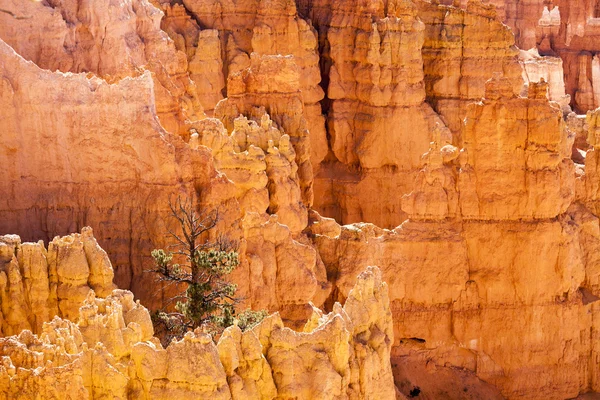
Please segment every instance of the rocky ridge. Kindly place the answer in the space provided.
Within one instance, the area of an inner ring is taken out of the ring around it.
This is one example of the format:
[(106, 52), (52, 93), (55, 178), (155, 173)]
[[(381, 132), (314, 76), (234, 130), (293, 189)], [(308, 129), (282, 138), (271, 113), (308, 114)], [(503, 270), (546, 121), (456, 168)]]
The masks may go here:
[[(219, 208), (222, 219), (219, 228), (240, 244), (240, 266), (233, 277), (249, 306), (280, 312), (282, 322), (300, 331), (316, 307), (330, 310), (348, 297), (356, 277), (367, 265), (379, 265), (389, 288), (395, 340), (391, 352), (395, 386), (407, 396), (418, 385), (423, 396), (442, 396), (443, 382), (475, 382), (453, 392), (457, 398), (569, 398), (598, 388), (596, 308), (598, 295), (598, 202), (597, 117), (595, 98), (595, 9), (580, 1), (533, 1), (520, 8), (515, 1), (278, 1), (165, 1), (129, 0), (118, 3), (67, 1), (23, 2), (0, 0), (0, 168), (0, 232), (17, 233), (27, 240), (50, 240), (90, 225), (113, 262), (117, 286), (130, 289), (150, 308), (161, 304), (165, 295), (144, 272), (151, 249), (164, 246), (170, 196), (180, 195), (196, 199), (199, 208)], [(97, 283), (91, 273), (49, 277), (67, 292), (64, 298), (50, 290), (45, 300), (4, 310), (3, 333), (13, 335), (26, 328), (43, 335), (37, 316), (56, 313), (76, 323), (76, 305)], [(2, 306), (30, 290), (29, 271), (18, 276), (9, 250)], [(137, 393), (148, 393), (149, 374)], [(570, 107), (588, 116), (568, 114)], [(45, 254), (38, 244), (34, 257)]]
[[(377, 267), (369, 267), (359, 277), (344, 306), (336, 304), (328, 315), (316, 308), (301, 333), (285, 328), (279, 314), (272, 315), (250, 330), (243, 332), (236, 326), (227, 328), (215, 345), (210, 335), (190, 331), (180, 341), (175, 340), (165, 349), (154, 336), (150, 314), (127, 290), (111, 289), (111, 265), (92, 235), (91, 229), (87, 228), (81, 233), (53, 240), (47, 252), (41, 243), (21, 243), (17, 235), (0, 237), (3, 259), (12, 252), (9, 270), (10, 287), (0, 286), (3, 294), (9, 292), (12, 296), (2, 298), (3, 332), (9, 335), (18, 331), (17, 335), (0, 338), (0, 398), (90, 399), (113, 398), (149, 399), (184, 398), (238, 399), (313, 398), (329, 399), (346, 398), (354, 399), (367, 398), (394, 399), (396, 395), (390, 361), (393, 330), (387, 287)], [(17, 320), (25, 322), (27, 318), (16, 319), (14, 313), (28, 309), (35, 313), (34, 333), (24, 325), (16, 326), (10, 323)], [(73, 273), (81, 273), (88, 268), (90, 272), (88, 280), (93, 289), (80, 276), (78, 287)], [(36, 275), (34, 290), (28, 286)], [(58, 309), (50, 300), (58, 298)], [(84, 299), (72, 296), (76, 290)], [(21, 272), (23, 281), (14, 281)], [(7, 281), (4, 270), (0, 279)]]

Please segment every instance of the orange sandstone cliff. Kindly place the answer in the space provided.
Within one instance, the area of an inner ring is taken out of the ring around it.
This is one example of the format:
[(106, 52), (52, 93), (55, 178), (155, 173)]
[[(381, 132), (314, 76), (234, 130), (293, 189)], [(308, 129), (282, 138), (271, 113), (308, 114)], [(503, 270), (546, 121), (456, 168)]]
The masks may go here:
[[(316, 308), (300, 333), (284, 327), (279, 314), (271, 315), (251, 330), (243, 332), (236, 326), (227, 328), (216, 345), (210, 336), (199, 332), (190, 332), (164, 349), (155, 337), (149, 311), (133, 299), (132, 292), (110, 288), (112, 268), (103, 250), (99, 248), (88, 227), (82, 233), (54, 239), (47, 251), (41, 243), (22, 243), (16, 235), (0, 237), (2, 267), (9, 266), (0, 273), (3, 294), (7, 291), (11, 296), (2, 298), (2, 333), (19, 335), (0, 337), (0, 397), (7, 398), (99, 399), (104, 398), (139, 399), (188, 398), (232, 399), (315, 398), (323, 399), (360, 398), (394, 399), (395, 395), (390, 359), (393, 331), (387, 286), (381, 279), (381, 272), (375, 267), (370, 267), (360, 274), (343, 307), (336, 302), (331, 313), (325, 314)], [(28, 320), (36, 321), (31, 330)], [(17, 319), (15, 313), (24, 313)]]
[[(0, 392), (4, 397), (81, 398), (338, 398), (565, 399), (600, 390), (598, 306), (600, 295), (600, 164), (597, 147), (600, 137), (599, 5), (592, 1), (366, 0), (131, 0), (109, 1), (57, 0), (28, 1), (0, 0), (0, 235), (0, 280), (1, 340)], [(277, 313), (246, 334), (232, 327), (216, 344), (198, 332), (164, 348), (155, 340), (146, 308), (156, 309), (169, 294), (147, 274), (151, 249), (163, 247), (170, 222), (168, 200), (178, 195), (194, 198), (199, 208), (218, 209), (222, 218), (217, 229), (239, 244), (240, 266), (232, 275), (246, 306)]]

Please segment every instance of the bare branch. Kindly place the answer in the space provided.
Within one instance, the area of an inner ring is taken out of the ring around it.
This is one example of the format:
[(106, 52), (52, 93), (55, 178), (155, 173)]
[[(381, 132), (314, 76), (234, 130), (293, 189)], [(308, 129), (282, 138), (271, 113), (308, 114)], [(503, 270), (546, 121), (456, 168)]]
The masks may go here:
[(17, 15), (14, 13), (8, 10), (2, 9), (0, 9), (0, 12), (5, 13), (11, 16), (17, 20), (31, 19), (33, 17), (31, 16), (26, 16), (22, 17)]
[[(233, 258), (228, 254), (236, 251), (238, 243), (222, 235), (218, 235), (214, 241), (209, 241), (208, 233), (217, 226), (221, 218), (219, 209), (207, 210), (198, 210), (194, 199), (178, 197), (169, 199), (170, 214), (178, 224), (175, 230), (167, 229), (172, 242), (166, 248), (173, 250), (166, 254), (163, 249), (152, 255), (156, 257), (157, 266), (146, 271), (156, 274), (158, 282), (162, 283), (161, 290), (167, 290), (173, 286), (185, 285), (187, 290), (165, 300), (163, 306), (169, 307), (174, 303), (188, 303), (181, 313), (161, 314), (168, 319), (159, 322), (166, 328), (166, 337), (181, 337), (186, 331), (211, 321), (219, 325), (232, 323), (233, 306), (240, 301), (234, 296), (235, 287), (223, 280), (222, 276), (230, 272), (230, 269), (215, 268), (211, 263), (212, 256), (199, 258), (199, 252), (213, 250), (225, 252), (229, 262), (237, 262), (237, 257)], [(185, 258), (187, 263), (182, 265), (171, 263), (173, 255)], [(222, 261), (215, 257), (215, 262)], [(222, 318), (215, 320), (216, 316)]]

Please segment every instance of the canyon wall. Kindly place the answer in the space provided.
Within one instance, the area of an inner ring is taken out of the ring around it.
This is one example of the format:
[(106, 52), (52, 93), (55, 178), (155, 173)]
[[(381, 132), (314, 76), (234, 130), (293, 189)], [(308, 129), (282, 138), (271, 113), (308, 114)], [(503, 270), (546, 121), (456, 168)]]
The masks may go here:
[[(88, 227), (82, 233), (54, 239), (47, 251), (42, 243), (21, 243), (18, 235), (0, 237), (2, 260), (8, 267), (0, 273), (2, 300), (2, 327), (6, 337), (0, 338), (0, 398), (99, 399), (106, 398), (150, 399), (183, 398), (238, 399), (311, 398), (330, 399), (396, 398), (390, 361), (393, 332), (387, 285), (381, 280), (381, 272), (375, 267), (369, 267), (360, 275), (344, 306), (336, 304), (328, 315), (315, 308), (302, 333), (285, 327), (278, 314), (271, 315), (250, 330), (243, 332), (236, 326), (226, 329), (215, 345), (211, 336), (199, 332), (189, 333), (164, 348), (154, 336), (149, 311), (134, 300), (131, 292), (112, 288), (112, 267), (105, 253), (97, 244)], [(32, 333), (27, 320), (34, 320)]]
[[(596, 21), (588, 3), (559, 1), (355, 1), (167, 1), (129, 0), (114, 2), (0, 0), (0, 233), (17, 233), (25, 240), (42, 240), (49, 244), (21, 244), (16, 237), (4, 237), (0, 250), (3, 335), (21, 335), (3, 340), (7, 398), (22, 390), (67, 392), (67, 386), (52, 387), (48, 382), (71, 382), (82, 397), (252, 396), (386, 398), (394, 395), (386, 360), (391, 357), (396, 388), (407, 396), (418, 387), (424, 397), (440, 398), (446, 385), (456, 398), (565, 399), (598, 388), (597, 319), (599, 260), (598, 112), (564, 117), (570, 106), (579, 114), (596, 107)], [(167, 204), (178, 195), (191, 198), (199, 209), (219, 209), (222, 219), (217, 229), (239, 244), (240, 266), (232, 275), (246, 306), (280, 312), (250, 334), (231, 329), (216, 348), (202, 335), (194, 334), (164, 350), (152, 339), (146, 312), (124, 291), (100, 300), (113, 290), (107, 259), (113, 260), (115, 284), (131, 291), (149, 308), (159, 307), (169, 295), (145, 270), (151, 265), (150, 250), (167, 245), (167, 228), (175, 228)], [(379, 294), (370, 318), (335, 303), (355, 304), (366, 284)], [(386, 289), (374, 271), (354, 282), (367, 265), (378, 265), (389, 286), (390, 309), (385, 306)], [(68, 239), (52, 238), (92, 226), (103, 253), (87, 230)], [(35, 354), (42, 348), (53, 354), (51, 368)], [(301, 371), (285, 369), (290, 360), (304, 367)], [(334, 313), (324, 317), (315, 309), (322, 307)], [(55, 267), (63, 256), (70, 268)], [(200, 364), (208, 369), (189, 378)], [(291, 351), (289, 342), (309, 352)], [(78, 318), (78, 303), (86, 302)]]
[(600, 7), (596, 1), (555, 1), (553, 7), (561, 15), (550, 30), (546, 28), (537, 30), (536, 41), (541, 53), (560, 56), (564, 63), (566, 90), (573, 98), (572, 104), (575, 111), (582, 113), (600, 107), (600, 62), (597, 55), (600, 50), (598, 42), (600, 35)]
[(107, 0), (87, 2), (72, 0), (53, 0), (41, 2), (23, 2), (16, 0), (3, 0), (0, 4), (3, 10), (0, 14), (0, 38), (27, 60), (33, 61), (39, 67), (52, 71), (92, 73), (110, 82), (115, 82), (127, 76), (134, 77), (149, 70), (153, 81), (154, 105), (163, 126), (172, 133), (185, 134), (184, 120), (201, 119), (204, 115), (194, 84), (187, 73), (187, 60), (184, 53), (177, 51), (165, 32), (160, 29), (162, 13), (147, 1), (129, 0), (118, 2)]
[[(547, 84), (531, 84), (527, 98), (520, 98), (513, 92), (510, 80), (498, 77), (487, 82), (485, 99), (468, 107), (462, 150), (437, 138), (424, 158), (424, 167), (419, 173), (418, 188), (403, 199), (403, 207), (409, 215), (408, 221), (391, 231), (366, 224), (342, 226), (338, 234), (334, 228), (322, 229), (318, 221), (313, 226), (314, 240), (333, 280), (338, 299), (343, 299), (351, 286), (358, 265), (378, 264), (389, 284), (394, 320), (404, 322), (396, 325), (393, 364), (400, 366), (421, 361), (444, 367), (450, 365), (470, 370), (483, 380), (496, 386), (508, 398), (545, 399), (549, 398), (564, 399), (597, 387), (597, 318), (598, 220), (594, 213), (575, 201), (575, 192), (590, 200), (588, 186), (576, 178), (574, 164), (570, 159), (572, 140), (564, 123), (559, 105), (546, 100)], [(585, 183), (594, 179), (595, 163), (586, 161)], [(432, 383), (423, 378), (418, 384), (424, 391)], [(397, 368), (396, 383), (405, 379), (401, 368)]]
[(192, 150), (176, 137), (166, 132), (159, 123), (154, 106), (153, 81), (149, 72), (111, 84), (99, 78), (44, 70), (20, 57), (10, 46), (0, 40), (0, 56), (2, 68), (0, 99), (3, 130), (1, 165), (4, 172), (0, 186), (3, 196), (1, 212), (2, 232), (15, 232), (25, 239), (42, 239), (48, 242), (56, 235), (77, 231), (87, 224), (93, 226), (102, 246), (106, 248), (115, 265), (115, 281), (121, 287), (131, 288), (150, 302), (155, 291), (146, 285), (142, 272), (149, 259), (148, 249), (155, 243), (163, 241), (169, 212), (168, 199), (172, 193), (191, 194), (198, 188), (210, 186), (223, 202), (232, 195), (229, 183), (219, 178), (207, 150)]
[(461, 145), (460, 135), (468, 104), (479, 100), (485, 93), (485, 83), (495, 73), (501, 73), (510, 80), (514, 90), (518, 93), (523, 85), (514, 39), (511, 31), (496, 18), (496, 12), (493, 6), (476, 1), (468, 1), (466, 9), (418, 1), (419, 15), (426, 27), (425, 41), (422, 50), (428, 102), (443, 116), (444, 121), (457, 137), (453, 143)]
[[(295, 88), (291, 95), (292, 112), (272, 110), (273, 115), (289, 133), (279, 145), (285, 155), (263, 143), (264, 151), (255, 145), (247, 161), (262, 163), (253, 183), (237, 180), (222, 164), (237, 162), (231, 158), (218, 165), (232, 177), (216, 170), (212, 147), (191, 146), (162, 127), (155, 101), (155, 82), (150, 71), (112, 83), (95, 76), (48, 71), (23, 58), (4, 42), (0, 42), (0, 57), (2, 64), (0, 99), (3, 130), (1, 166), (5, 172), (0, 187), (3, 196), (0, 223), (3, 232), (15, 232), (27, 239), (41, 238), (47, 242), (57, 235), (75, 231), (86, 225), (92, 225), (100, 242), (115, 264), (115, 281), (119, 287), (132, 289), (148, 306), (155, 307), (163, 303), (162, 287), (143, 271), (151, 265), (150, 251), (154, 248), (165, 247), (167, 228), (176, 228), (170, 214), (169, 201), (179, 195), (198, 200), (200, 208), (219, 209), (222, 217), (218, 230), (226, 229), (229, 239), (239, 241), (242, 266), (237, 273), (243, 283), (239, 290), (251, 306), (253, 300), (272, 310), (280, 310), (285, 318), (307, 317), (310, 311), (308, 300), (322, 306), (329, 288), (324, 267), (317, 253), (299, 233), (307, 224), (306, 197), (310, 197), (310, 182), (299, 179), (297, 162), (310, 164), (306, 151), (301, 159), (289, 142), (310, 151), (302, 105), (298, 109), (299, 88)], [(286, 289), (294, 279), (287, 270), (277, 265), (293, 262), (304, 272), (303, 290), (290, 291)], [(204, 132), (212, 125), (224, 127), (217, 119), (183, 120), (190, 138), (192, 131)], [(262, 192), (255, 203), (253, 198), (243, 199), (244, 184)], [(275, 283), (282, 288), (276, 292), (264, 289)], [(247, 281), (240, 277), (250, 275), (251, 265), (256, 277)], [(251, 145), (252, 140), (239, 140), (244, 146)], [(271, 118), (263, 111), (258, 120)], [(277, 211), (286, 225), (277, 221)], [(275, 215), (270, 219), (267, 209)]]
[(312, 20), (319, 33), (322, 71), (326, 98), (327, 122), (330, 154), (315, 169), (315, 208), (324, 215), (345, 223), (368, 221), (387, 228), (395, 227), (407, 218), (398, 199), (413, 190), (422, 154), (426, 151), (434, 130), (438, 128), (446, 141), (460, 143), (460, 126), (466, 112), (466, 104), (482, 97), (484, 83), (495, 72), (502, 72), (513, 80), (514, 87), (521, 89), (522, 81), (514, 40), (508, 28), (488, 15), (481, 3), (471, 2), (468, 10), (420, 1), (392, 1), (367, 4), (359, 1), (337, 2), (320, 1), (299, 1), (300, 12)]
[[(570, 96), (573, 109), (580, 113), (600, 107), (600, 61), (598, 61), (600, 30), (600, 3), (595, 0), (489, 0), (489, 5), (496, 8), (496, 18), (509, 26), (515, 35), (516, 43), (522, 50), (538, 49), (541, 56), (560, 57), (564, 65), (566, 92)], [(463, 8), (467, 8), (467, 1), (455, 2)], [(444, 0), (444, 4), (452, 4), (452, 1)]]

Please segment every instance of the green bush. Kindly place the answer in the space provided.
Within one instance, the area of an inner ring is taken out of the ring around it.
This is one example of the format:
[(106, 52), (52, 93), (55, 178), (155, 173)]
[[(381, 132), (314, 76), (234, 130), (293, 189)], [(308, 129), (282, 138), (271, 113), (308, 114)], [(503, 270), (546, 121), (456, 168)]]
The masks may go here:
[[(185, 291), (169, 300), (175, 301), (175, 311), (169, 312), (162, 310), (155, 312), (152, 317), (157, 332), (166, 344), (173, 338), (180, 338), (188, 331), (202, 327), (208, 332), (219, 334), (226, 327), (236, 324), (243, 330), (249, 329), (259, 323), (268, 313), (263, 310), (259, 311), (247, 310), (237, 314), (236, 306), (241, 300), (235, 296), (237, 285), (227, 282), (226, 276), (232, 273), (239, 265), (237, 245), (222, 238), (213, 243), (207, 241), (208, 232), (215, 228), (219, 219), (217, 212), (197, 213), (192, 202), (177, 198), (176, 202), (169, 202), (172, 217), (178, 221), (180, 233), (169, 232), (173, 241), (170, 246), (173, 251), (154, 249), (151, 254), (154, 260), (154, 268), (148, 271), (156, 274), (160, 281), (185, 287)], [(185, 261), (181, 264), (173, 263), (174, 256)]]

